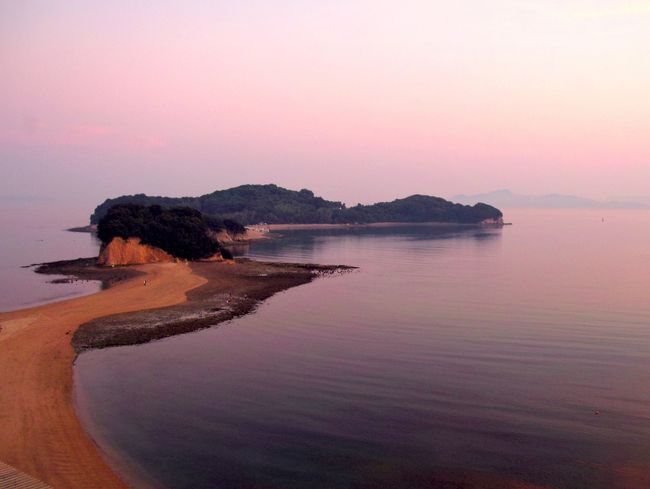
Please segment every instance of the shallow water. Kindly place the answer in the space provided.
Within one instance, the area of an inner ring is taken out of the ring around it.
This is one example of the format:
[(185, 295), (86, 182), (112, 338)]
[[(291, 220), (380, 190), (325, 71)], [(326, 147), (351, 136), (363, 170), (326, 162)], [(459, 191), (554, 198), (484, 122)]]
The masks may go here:
[(139, 346), (115, 348), (81, 354), (76, 363), (75, 376), (80, 411), (89, 430), (128, 478), (171, 488), (306, 488), (391, 487), (400, 474), (424, 474), (439, 471), (480, 471), (559, 488), (601, 488), (634, 487), (636, 475), (650, 473), (650, 212), (638, 211), (538, 211), (507, 212), (516, 225), (497, 230), (413, 227), (356, 231), (301, 231), (283, 233), (285, 238), (254, 243), (248, 253), (262, 259), (358, 265), (359, 272), (322, 279), (274, 296), (253, 314), (215, 328)]
[(60, 260), (96, 256), (100, 245), (95, 237), (88, 233), (76, 233), (65, 231), (66, 228), (81, 224), (87, 219), (78, 210), (70, 211), (46, 202), (22, 202), (14, 203), (0, 202), (0, 312), (28, 307), (100, 291), (101, 285), (98, 281), (81, 281), (53, 284), (52, 280), (64, 277), (56, 275), (43, 275), (34, 273), (33, 268), (22, 268), (27, 265)]

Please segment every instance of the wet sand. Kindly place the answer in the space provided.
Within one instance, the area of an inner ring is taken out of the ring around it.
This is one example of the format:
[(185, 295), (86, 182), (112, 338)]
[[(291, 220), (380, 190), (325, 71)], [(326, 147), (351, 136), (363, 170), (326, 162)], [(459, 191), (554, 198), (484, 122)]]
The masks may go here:
[(90, 349), (139, 344), (166, 337), (190, 332), (214, 326), (253, 311), (260, 302), (281, 291), (310, 282), (318, 277), (348, 272), (354, 268), (340, 265), (322, 265), (262, 262), (239, 258), (236, 262), (194, 262), (189, 264), (193, 272), (207, 281), (204, 285), (188, 292), (188, 301), (167, 307), (101, 317), (82, 324), (72, 338), (72, 345), (77, 353)]
[(75, 414), (72, 397), (72, 366), (75, 355), (70, 340), (79, 325), (95, 318), (111, 314), (166, 306), (183, 302), (187, 291), (205, 284), (207, 280), (193, 273), (188, 265), (180, 264), (142, 265), (136, 269), (147, 274), (147, 287), (139, 277), (124, 281), (114, 287), (96, 294), (32, 308), (0, 314), (0, 371), (2, 375), (2, 388), (0, 392), (0, 460), (56, 488), (126, 488), (124, 482), (107, 466), (94, 443), (83, 430)]

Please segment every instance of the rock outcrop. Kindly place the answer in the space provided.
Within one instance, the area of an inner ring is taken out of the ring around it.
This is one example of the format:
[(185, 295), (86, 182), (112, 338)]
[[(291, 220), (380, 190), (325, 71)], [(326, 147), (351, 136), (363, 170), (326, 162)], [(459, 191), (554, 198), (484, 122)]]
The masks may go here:
[(260, 239), (262, 237), (266, 237), (259, 232), (252, 231), (248, 229), (245, 232), (241, 233), (234, 234), (224, 229), (217, 232), (210, 232), (209, 235), (216, 241), (220, 244), (225, 244), (225, 245), (237, 243), (241, 243), (256, 239)]
[[(114, 266), (133, 265), (153, 263), (175, 262), (178, 259), (161, 249), (153, 246), (141, 243), (140, 238), (132, 237), (126, 240), (120, 237), (115, 237), (106, 245), (101, 248), (99, 256), (96, 263), (101, 266)], [(220, 262), (225, 261), (220, 251), (217, 251), (214, 255), (197, 261)]]
[(491, 218), (485, 219), (479, 224), (486, 225), (496, 225), (503, 226), (504, 222), (502, 217), (497, 217), (499, 218)]
[(175, 258), (161, 249), (141, 243), (139, 238), (131, 237), (126, 240), (119, 237), (115, 237), (106, 245), (102, 247), (98, 259), (98, 264), (104, 266), (111, 266), (130, 265), (151, 263), (174, 262)]
[(217, 251), (215, 254), (209, 257), (200, 259), (195, 261), (206, 262), (223, 262), (224, 258), (220, 251)]

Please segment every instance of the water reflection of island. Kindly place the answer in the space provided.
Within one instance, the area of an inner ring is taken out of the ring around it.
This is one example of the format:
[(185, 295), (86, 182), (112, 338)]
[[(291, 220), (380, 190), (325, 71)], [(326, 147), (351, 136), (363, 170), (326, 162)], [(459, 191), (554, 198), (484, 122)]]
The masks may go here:
[(341, 239), (358, 241), (371, 240), (376, 244), (378, 239), (387, 243), (398, 241), (422, 241), (457, 240), (461, 242), (472, 242), (484, 245), (498, 242), (504, 229), (500, 226), (431, 225), (411, 224), (401, 224), (393, 226), (308, 229), (290, 229), (269, 232), (269, 237), (274, 239), (252, 241), (229, 246), (233, 253), (239, 256), (250, 255), (254, 257), (262, 256), (266, 259), (272, 259), (275, 254), (285, 256), (290, 252), (293, 260), (311, 262), (319, 250), (326, 246), (328, 241)]

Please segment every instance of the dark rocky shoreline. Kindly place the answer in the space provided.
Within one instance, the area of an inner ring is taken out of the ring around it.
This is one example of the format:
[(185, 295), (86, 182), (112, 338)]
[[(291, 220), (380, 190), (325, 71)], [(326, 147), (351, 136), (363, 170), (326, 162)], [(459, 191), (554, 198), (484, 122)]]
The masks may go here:
[[(206, 279), (207, 283), (189, 292), (187, 302), (173, 306), (102, 317), (81, 325), (72, 337), (72, 345), (77, 353), (96, 348), (139, 344), (175, 335), (182, 334), (210, 327), (254, 311), (258, 304), (278, 292), (310, 282), (318, 277), (348, 273), (356, 268), (348, 266), (262, 262), (239, 258), (233, 263), (190, 262), (192, 272)], [(89, 258), (41, 264), (36, 267), (36, 273), (67, 275), (72, 280), (100, 280), (105, 288), (145, 273), (133, 267), (100, 267), (95, 264), (96, 259)]]
[(52, 275), (62, 275), (66, 278), (58, 278), (51, 281), (53, 283), (66, 283), (79, 280), (94, 280), (102, 282), (102, 288), (108, 288), (121, 282), (145, 274), (133, 267), (103, 267), (97, 265), (97, 258), (82, 258), (45, 263), (40, 263), (27, 266), (30, 267), (35, 267), (34, 271), (39, 274)]

